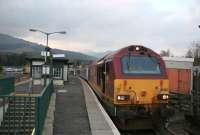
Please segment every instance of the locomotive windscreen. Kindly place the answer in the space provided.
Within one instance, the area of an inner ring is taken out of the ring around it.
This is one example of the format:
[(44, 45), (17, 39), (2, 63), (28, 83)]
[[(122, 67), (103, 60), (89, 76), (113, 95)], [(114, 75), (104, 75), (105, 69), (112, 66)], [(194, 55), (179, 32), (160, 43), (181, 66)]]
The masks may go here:
[(155, 75), (161, 74), (160, 67), (160, 65), (158, 61), (155, 57), (143, 56), (123, 56), (121, 60), (122, 68), (122, 72), (126, 74), (152, 74), (150, 75), (157, 74)]

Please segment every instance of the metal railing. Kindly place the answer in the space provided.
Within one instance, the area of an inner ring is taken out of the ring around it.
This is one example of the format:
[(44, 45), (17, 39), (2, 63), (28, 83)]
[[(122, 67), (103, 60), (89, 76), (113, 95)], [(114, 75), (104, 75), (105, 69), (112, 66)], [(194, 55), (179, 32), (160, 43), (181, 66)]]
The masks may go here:
[(200, 120), (200, 71), (196, 70), (193, 75), (194, 75), (193, 80), (193, 87), (192, 96), (193, 94), (192, 98), (193, 102), (192, 100), (193, 106), (193, 114), (195, 117), (196, 118)]
[(0, 80), (0, 95), (7, 95), (13, 92), (14, 92), (15, 86), (14, 87), (15, 78), (13, 77), (1, 77)]
[(40, 135), (42, 132), (42, 128), (43, 130), (44, 123), (48, 109), (48, 108), (50, 101), (51, 96), (54, 90), (53, 85), (53, 81), (50, 81), (48, 85), (46, 85), (46, 86), (41, 93), (40, 96), (37, 97), (37, 102), (35, 103), (37, 103), (36, 107), (37, 105), (36, 119), (37, 117), (36, 122), (36, 128), (35, 126), (36, 132), (35, 130), (36, 134), (36, 135)]
[(31, 135), (35, 135), (35, 128), (34, 128), (31, 134)]
[(50, 101), (51, 96), (53, 92), (53, 83), (54, 82), (50, 81), (38, 96), (32, 96), (31, 94), (28, 96), (22, 96), (6, 95), (0, 96), (1, 108), (2, 108), (3, 120), (1, 126), (7, 126), (5, 127), (8, 133), (14, 132), (15, 133), (25, 132), (32, 135), (32, 134), (37, 135), (41, 135), (48, 108)]
[[(32, 104), (35, 100), (36, 97), (32, 97), (12, 96), (0, 96), (2, 102), (2, 106), (1, 107), (3, 112), (0, 114), (4, 114), (1, 116), (3, 119), (1, 122), (1, 128), (2, 130), (6, 130), (9, 133), (13, 133), (30, 132), (32, 131), (31, 127), (34, 127), (35, 124), (33, 122), (35, 121), (31, 120), (31, 116), (32, 117), (36, 117), (32, 111), (34, 111), (36, 110), (34, 105)], [(33, 116), (32, 115), (33, 113)]]

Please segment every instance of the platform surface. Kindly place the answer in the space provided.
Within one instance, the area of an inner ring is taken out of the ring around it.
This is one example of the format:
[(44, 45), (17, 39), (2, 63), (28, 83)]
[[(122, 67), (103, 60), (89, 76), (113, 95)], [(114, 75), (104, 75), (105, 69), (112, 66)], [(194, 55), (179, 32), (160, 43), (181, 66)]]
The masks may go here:
[(54, 135), (107, 135), (120, 135), (119, 131), (117, 129), (114, 125), (105, 111), (98, 101), (91, 89), (85, 81), (77, 77), (72, 77), (68, 83), (62, 88), (56, 88), (57, 97), (56, 98), (56, 107), (55, 111), (54, 128)]
[(110, 118), (98, 100), (96, 96), (92, 90), (87, 83), (87, 82), (82, 79), (80, 79), (82, 84), (84, 93), (85, 95), (85, 99), (88, 115), (91, 129), (92, 135), (120, 135), (119, 131), (118, 130), (115, 126)]
[(54, 135), (91, 135), (90, 125), (89, 122), (87, 110), (86, 108), (84, 95), (81, 83), (79, 79), (77, 78), (70, 78), (70, 82), (69, 82), (62, 88), (56, 88), (56, 106), (55, 110), (54, 127)]

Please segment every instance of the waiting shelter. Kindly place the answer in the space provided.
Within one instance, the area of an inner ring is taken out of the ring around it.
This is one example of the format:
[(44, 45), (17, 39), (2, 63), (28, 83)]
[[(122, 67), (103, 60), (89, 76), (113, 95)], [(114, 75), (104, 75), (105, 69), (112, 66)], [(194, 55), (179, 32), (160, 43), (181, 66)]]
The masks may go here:
[[(68, 60), (65, 56), (63, 57), (57, 57), (57, 55), (53, 55), (52, 65), (49, 66), (52, 66), (52, 75), (48, 76), (53, 78), (53, 81), (54, 85), (64, 85), (64, 82), (67, 81), (68, 81)], [(30, 76), (33, 80), (33, 85), (42, 85), (44, 84), (44, 80), (43, 75), (44, 69), (50, 71), (50, 69), (45, 68), (45, 62), (44, 57), (28, 57), (27, 60), (29, 61), (30, 69)], [(49, 80), (50, 79), (47, 79), (47, 83)]]

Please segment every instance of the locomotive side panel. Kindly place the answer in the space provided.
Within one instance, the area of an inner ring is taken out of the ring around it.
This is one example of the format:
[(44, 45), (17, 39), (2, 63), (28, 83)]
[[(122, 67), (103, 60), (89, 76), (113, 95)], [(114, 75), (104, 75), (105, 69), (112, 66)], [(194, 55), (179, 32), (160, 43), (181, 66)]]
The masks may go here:
[(111, 99), (115, 98), (114, 97), (114, 70), (113, 63), (111, 62), (107, 62), (106, 65), (106, 75), (105, 79), (106, 77), (105, 84), (105, 94)]
[(90, 70), (91, 70), (89, 83), (91, 84), (95, 91), (99, 96), (103, 100), (109, 100), (109, 102), (113, 102), (114, 92), (114, 72), (112, 63), (108, 63), (104, 64), (104, 63), (100, 65), (93, 65)]

